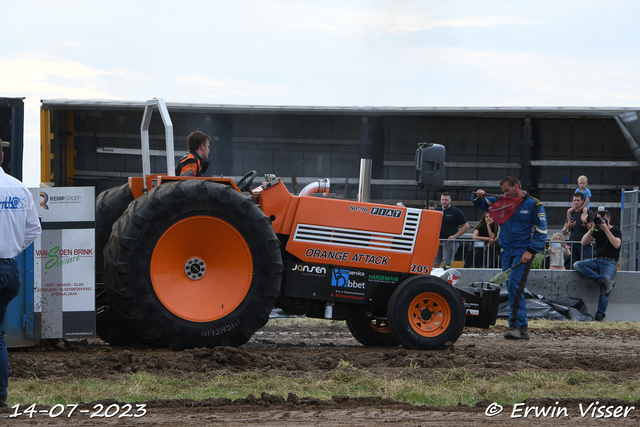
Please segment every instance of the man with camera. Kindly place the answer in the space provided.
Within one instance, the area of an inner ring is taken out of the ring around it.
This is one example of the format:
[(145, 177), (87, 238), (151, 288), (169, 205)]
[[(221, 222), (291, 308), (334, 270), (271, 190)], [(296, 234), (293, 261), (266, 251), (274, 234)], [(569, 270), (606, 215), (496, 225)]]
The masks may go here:
[(617, 271), (617, 266), (622, 240), (622, 234), (620, 229), (610, 224), (610, 212), (606, 210), (599, 212), (593, 222), (589, 223), (589, 229), (586, 234), (582, 237), (581, 245), (590, 245), (592, 238), (595, 239), (595, 257), (592, 259), (588, 259), (576, 262), (573, 267), (576, 271), (601, 287), (597, 311), (595, 317), (595, 321), (603, 321), (605, 317), (605, 312), (608, 305), (608, 298), (615, 285), (615, 281), (612, 280)]

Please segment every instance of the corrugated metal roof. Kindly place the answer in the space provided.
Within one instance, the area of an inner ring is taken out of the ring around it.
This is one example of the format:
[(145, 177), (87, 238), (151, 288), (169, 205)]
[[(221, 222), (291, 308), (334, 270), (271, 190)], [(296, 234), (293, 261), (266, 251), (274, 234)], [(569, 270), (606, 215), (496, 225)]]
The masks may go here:
[[(226, 114), (286, 114), (353, 115), (450, 116), (537, 117), (585, 117), (602, 116), (609, 117), (629, 112), (638, 112), (640, 107), (368, 107), (364, 106), (360, 107), (302, 106), (237, 105), (227, 104), (166, 103), (168, 109), (175, 112), (194, 112)], [(142, 112), (146, 101), (81, 100), (60, 99), (42, 100), (42, 109), (54, 110), (59, 109), (90, 110), (129, 110)]]
[(20, 108), (24, 108), (24, 97), (0, 97), (0, 107)]

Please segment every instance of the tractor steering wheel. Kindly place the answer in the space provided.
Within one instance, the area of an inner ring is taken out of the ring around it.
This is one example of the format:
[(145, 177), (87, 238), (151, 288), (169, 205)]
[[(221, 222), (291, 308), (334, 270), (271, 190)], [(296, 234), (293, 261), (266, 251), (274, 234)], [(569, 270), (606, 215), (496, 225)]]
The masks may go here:
[(252, 170), (243, 177), (237, 182), (237, 185), (240, 191), (240, 192), (244, 192), (248, 190), (249, 190), (251, 184), (257, 175), (257, 172), (254, 170)]

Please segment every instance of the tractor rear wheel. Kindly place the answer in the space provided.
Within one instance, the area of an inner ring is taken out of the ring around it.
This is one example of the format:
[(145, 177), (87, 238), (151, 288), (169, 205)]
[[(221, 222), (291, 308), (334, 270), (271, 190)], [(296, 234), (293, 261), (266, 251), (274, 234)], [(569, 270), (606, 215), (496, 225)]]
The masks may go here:
[(432, 276), (414, 276), (404, 281), (394, 292), (389, 301), (387, 310), (389, 325), (394, 336), (405, 347), (417, 350), (429, 350), (444, 349), (452, 345), (460, 336), (464, 327), (466, 314), (463, 301), (457, 290), (443, 279)]
[(179, 349), (198, 347), (237, 346), (249, 340), (255, 331), (265, 324), (278, 296), (283, 268), (279, 242), (270, 221), (250, 199), (227, 186), (202, 180), (186, 180), (163, 184), (133, 202), (125, 214), (115, 223), (111, 237), (105, 251), (105, 282), (112, 305), (141, 338), (154, 345)]
[(137, 341), (136, 337), (128, 331), (116, 313), (110, 307), (103, 279), (104, 258), (103, 251), (109, 239), (113, 225), (125, 211), (130, 203), (134, 200), (131, 190), (128, 184), (102, 191), (96, 199), (95, 226), (95, 249), (96, 319), (96, 333), (103, 340), (114, 345), (124, 345)]
[(392, 334), (386, 318), (387, 314), (383, 308), (377, 307), (364, 306), (357, 309), (346, 321), (346, 323), (351, 333), (357, 341), (366, 346), (398, 346), (399, 343)]

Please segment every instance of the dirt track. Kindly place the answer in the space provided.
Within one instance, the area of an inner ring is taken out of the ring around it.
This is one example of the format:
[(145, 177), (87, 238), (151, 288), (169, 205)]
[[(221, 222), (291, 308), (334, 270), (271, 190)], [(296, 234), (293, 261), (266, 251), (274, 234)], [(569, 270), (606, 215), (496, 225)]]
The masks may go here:
[[(532, 330), (532, 338), (529, 342), (509, 341), (502, 338), (503, 327), (495, 327), (490, 330), (468, 329), (451, 350), (422, 352), (395, 348), (364, 348), (353, 339), (343, 323), (295, 329), (271, 322), (240, 348), (195, 349), (179, 352), (130, 347), (109, 347), (97, 340), (86, 342), (69, 342), (63, 350), (52, 344), (30, 349), (10, 351), (11, 378), (91, 378), (116, 379), (141, 371), (181, 378), (204, 378), (210, 373), (225, 370), (236, 372), (250, 370), (267, 376), (277, 371), (279, 375), (328, 377), (342, 359), (375, 375), (393, 378), (415, 378), (416, 371), (408, 369), (410, 365), (444, 369), (463, 366), (471, 373), (494, 376), (520, 370), (563, 372), (573, 370), (605, 374), (614, 381), (629, 382), (640, 377), (640, 333), (636, 331), (624, 332), (588, 332), (568, 329)], [(511, 407), (493, 418), (484, 414), (490, 402), (482, 402), (475, 407), (420, 407), (378, 398), (351, 398), (336, 395), (330, 402), (290, 394), (287, 398), (265, 395), (236, 400), (210, 399), (199, 401), (146, 401), (147, 413), (143, 417), (122, 419), (93, 419), (79, 415), (69, 418), (36, 415), (33, 419), (22, 417), (2, 420), (8, 425), (129, 425), (149, 426), (165, 424), (199, 426), (223, 423), (227, 426), (246, 425), (376, 425), (387, 423), (404, 426), (474, 425), (480, 423), (496, 425), (568, 425), (637, 424), (640, 417), (640, 402), (612, 401), (600, 399), (600, 405), (634, 406), (626, 418), (594, 419), (580, 417), (579, 401), (526, 400), (526, 406), (567, 406), (570, 417), (560, 420), (552, 418), (510, 419)], [(424, 379), (437, 375), (436, 369), (421, 369), (418, 374)], [(12, 410), (0, 410), (0, 418), (8, 417)], [(90, 410), (97, 402), (92, 402), (83, 407)], [(587, 405), (594, 403), (592, 399), (583, 401)], [(105, 407), (116, 401), (104, 401)]]

